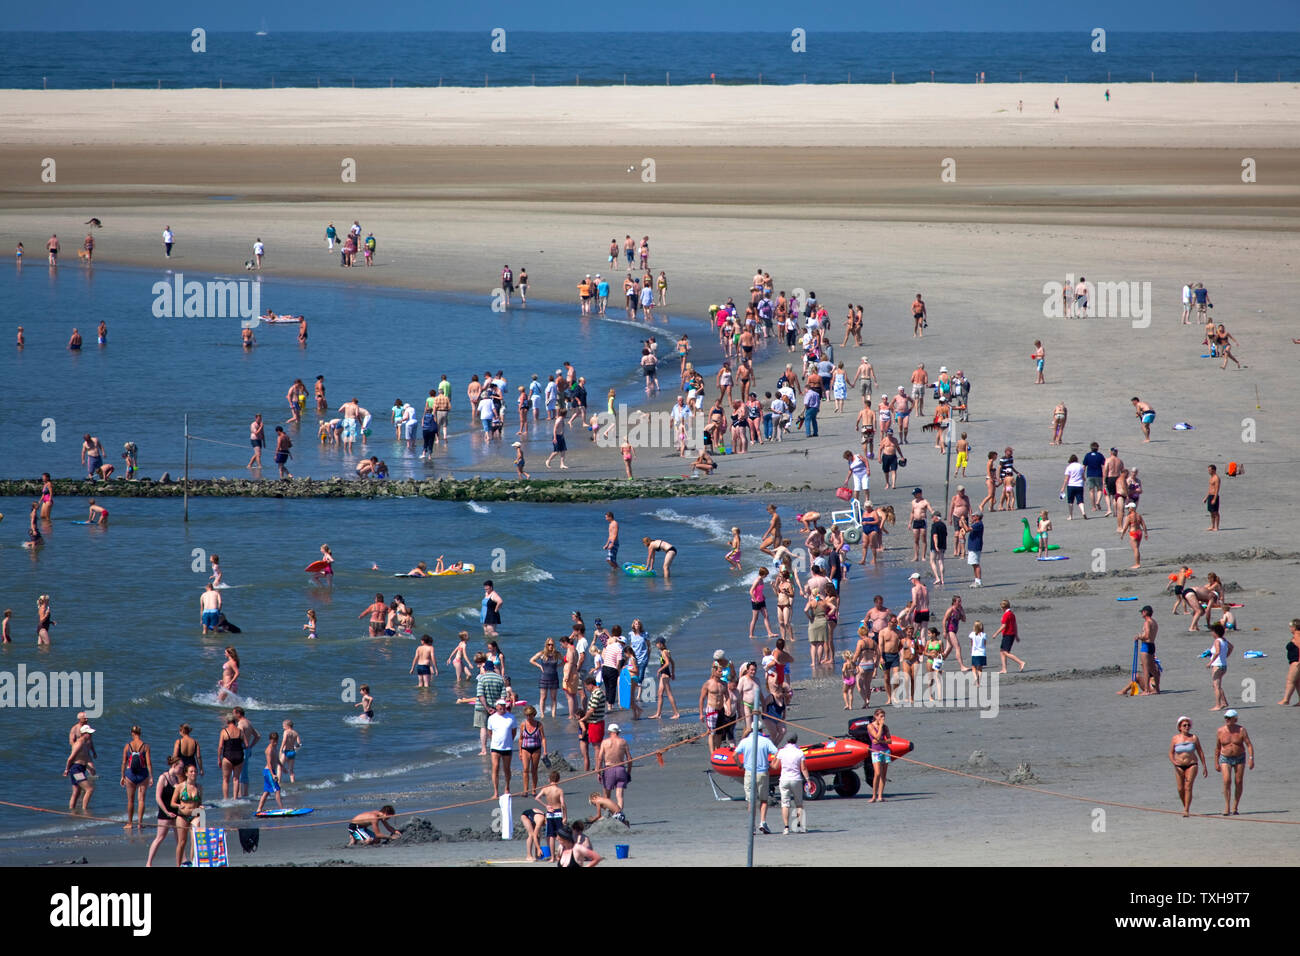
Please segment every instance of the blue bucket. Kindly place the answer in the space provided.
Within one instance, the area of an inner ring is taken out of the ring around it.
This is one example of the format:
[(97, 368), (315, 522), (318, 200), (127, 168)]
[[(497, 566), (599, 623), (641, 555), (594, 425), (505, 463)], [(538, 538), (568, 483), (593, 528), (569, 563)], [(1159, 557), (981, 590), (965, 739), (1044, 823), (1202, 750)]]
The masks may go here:
[(616, 859), (621, 860), (626, 860), (629, 856), (629, 845), (625, 844), (616, 844), (615, 849)]

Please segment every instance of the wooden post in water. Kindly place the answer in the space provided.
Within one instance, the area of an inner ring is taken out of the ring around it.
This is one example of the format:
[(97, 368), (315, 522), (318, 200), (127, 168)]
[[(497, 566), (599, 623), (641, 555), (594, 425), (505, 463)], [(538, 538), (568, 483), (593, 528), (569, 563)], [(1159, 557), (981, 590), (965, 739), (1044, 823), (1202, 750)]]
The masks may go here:
[(189, 445), (188, 422), (188, 413), (186, 413), (184, 419), (185, 443), (184, 471), (183, 482), (184, 516), (183, 520), (188, 523), (188, 490), (189, 468)]

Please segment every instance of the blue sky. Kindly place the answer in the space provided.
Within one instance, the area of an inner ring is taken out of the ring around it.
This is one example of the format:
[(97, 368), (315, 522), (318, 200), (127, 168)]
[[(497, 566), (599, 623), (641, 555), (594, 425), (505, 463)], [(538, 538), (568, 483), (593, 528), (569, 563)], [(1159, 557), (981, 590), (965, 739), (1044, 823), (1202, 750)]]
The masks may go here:
[(667, 0), (598, 3), (579, 0), (506, 0), (489, 4), (450, 3), (445, 0), (387, 0), (361, 3), (332, 0), (224, 0), (220, 3), (187, 3), (168, 0), (57, 0), (53, 2), (10, 4), (3, 22), (4, 30), (186, 30), (199, 25), (210, 31), (257, 29), (264, 17), (268, 31), (316, 30), (413, 31), (487, 30), (499, 25), (514, 30), (613, 32), (646, 31), (787, 31), (796, 26), (811, 30), (856, 31), (1021, 31), (1088, 30), (1099, 25), (1111, 31), (1300, 31), (1300, 4), (1292, 0), (1257, 0), (1246, 5), (1219, 0), (1096, 0), (1084, 3), (1063, 3), (1040, 0), (936, 0), (904, 3), (863, 0), (848, 2), (792, 2), (788, 0)]

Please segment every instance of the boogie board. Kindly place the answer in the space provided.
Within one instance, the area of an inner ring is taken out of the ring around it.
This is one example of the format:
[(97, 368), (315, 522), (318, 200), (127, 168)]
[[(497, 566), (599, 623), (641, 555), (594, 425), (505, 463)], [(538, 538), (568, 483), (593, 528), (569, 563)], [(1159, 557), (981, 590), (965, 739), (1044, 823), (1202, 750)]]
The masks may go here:
[(623, 570), (627, 575), (635, 577), (651, 577), (656, 576), (656, 571), (648, 568), (644, 565), (625, 563), (623, 566)]
[(69, 522), (77, 525), (88, 525), (92, 523), (87, 520), (74, 520)]
[(618, 699), (618, 707), (625, 709), (630, 709), (631, 705), (631, 682), (630, 671), (624, 668), (619, 672), (617, 693)]
[(304, 570), (309, 573), (323, 573), (326, 569), (330, 567), (330, 563), (323, 560), (318, 560), (309, 564)]
[(264, 810), (256, 813), (256, 817), (284, 817), (305, 815), (314, 812), (314, 808), (281, 808), (283, 809)]
[(1056, 555), (1052, 556), (1039, 557), (1035, 560), (1042, 561), (1050, 561), (1069, 560), (1068, 556)]
[(1027, 506), (1027, 482), (1023, 474), (1017, 474), (1015, 480), (1015, 497), (1017, 510), (1024, 510)]

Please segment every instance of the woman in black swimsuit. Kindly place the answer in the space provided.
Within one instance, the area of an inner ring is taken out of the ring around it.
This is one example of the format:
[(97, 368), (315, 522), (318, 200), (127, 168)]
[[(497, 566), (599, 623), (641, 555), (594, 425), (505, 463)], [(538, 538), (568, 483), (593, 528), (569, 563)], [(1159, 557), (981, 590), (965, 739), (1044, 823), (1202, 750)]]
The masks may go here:
[[(158, 849), (166, 838), (167, 831), (174, 828), (175, 813), (171, 808), (176, 785), (181, 781), (183, 769), (177, 757), (167, 756), (167, 769), (159, 778), (155, 788), (155, 801), (157, 809), (157, 829), (155, 837), (149, 848), (146, 867), (151, 867)], [(177, 830), (177, 866), (183, 861), (184, 848)]]
[(38, 644), (50, 645), (50, 638), (49, 629), (57, 622), (53, 621), (50, 609), (50, 598), (48, 594), (41, 594), (38, 599)]
[(125, 788), (127, 795), (128, 821), (125, 829), (132, 829), (132, 819), (137, 817), (136, 808), (138, 796), (138, 826), (142, 832), (146, 800), (146, 794), (153, 779), (150, 746), (142, 740), (142, 732), (140, 726), (132, 726), (131, 731), (131, 739), (124, 747), (122, 763), (121, 785)]
[(180, 737), (174, 742), (172, 755), (186, 768), (190, 766), (196, 766), (200, 775), (204, 774), (199, 743), (191, 736), (192, 728), (189, 724), (182, 724), (179, 728)]
[[(228, 718), (227, 725), (222, 731), (219, 738), (219, 751), (221, 762), (223, 799), (229, 799), (233, 792), (237, 793), (238, 771), (245, 758), (243, 737), (237, 719), (233, 716)], [(191, 772), (188, 766), (186, 772)]]
[(653, 539), (645, 536), (641, 539), (647, 550), (646, 568), (654, 569), (655, 553), (662, 552), (664, 556), (662, 568), (665, 579), (670, 576), (670, 566), (677, 554), (677, 548), (668, 541), (661, 539)]

